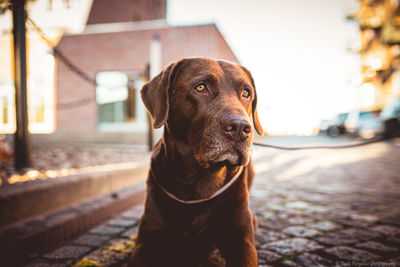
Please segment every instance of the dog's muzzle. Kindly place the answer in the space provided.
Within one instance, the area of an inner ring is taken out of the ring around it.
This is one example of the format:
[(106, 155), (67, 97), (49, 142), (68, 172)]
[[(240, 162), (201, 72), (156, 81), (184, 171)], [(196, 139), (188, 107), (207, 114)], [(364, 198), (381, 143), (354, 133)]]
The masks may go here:
[(250, 123), (246, 117), (238, 115), (229, 115), (226, 120), (225, 119), (222, 123), (222, 128), (223, 132), (227, 138), (233, 140), (238, 143), (244, 141), (250, 137), (252, 130), (251, 124)]

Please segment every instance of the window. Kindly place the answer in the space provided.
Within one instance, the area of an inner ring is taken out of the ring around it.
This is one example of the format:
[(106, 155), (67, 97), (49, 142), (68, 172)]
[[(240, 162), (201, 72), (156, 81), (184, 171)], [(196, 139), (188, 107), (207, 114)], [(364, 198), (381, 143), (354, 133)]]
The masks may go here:
[(6, 79), (0, 80), (0, 133), (11, 133), (15, 132), (15, 111), (14, 89), (13, 84), (11, 79)]
[(122, 72), (112, 71), (98, 73), (96, 77), (97, 86), (96, 91), (96, 97), (99, 108), (99, 123), (110, 123), (133, 122), (136, 120), (136, 89), (133, 82), (130, 82), (127, 74)]
[[(28, 112), (29, 130), (32, 133), (50, 133), (54, 131), (54, 75), (55, 67), (53, 55), (49, 54), (48, 47), (38, 39), (29, 39), (29, 43), (27, 56), (29, 56), (27, 70), (28, 70), (27, 81)], [(15, 102), (15, 92), (14, 85), (11, 73), (11, 56), (10, 45), (6, 49), (4, 43), (0, 42), (0, 48), (5, 48), (0, 51), (0, 58), (5, 59), (0, 66), (0, 133), (14, 133), (16, 129)]]
[(42, 71), (41, 73), (32, 71), (30, 76), (28, 78), (28, 107), (29, 129), (30, 133), (50, 133), (54, 131), (54, 80), (54, 58), (51, 54), (47, 54), (35, 61), (35, 66)]
[(145, 132), (147, 129), (147, 119), (146, 110), (140, 98), (140, 94), (139, 90), (143, 85), (144, 82), (140, 73), (136, 72), (103, 71), (105, 72), (99, 72), (96, 76), (96, 81), (97, 85), (96, 90), (96, 98), (98, 105), (98, 126), (101, 131), (110, 132)]

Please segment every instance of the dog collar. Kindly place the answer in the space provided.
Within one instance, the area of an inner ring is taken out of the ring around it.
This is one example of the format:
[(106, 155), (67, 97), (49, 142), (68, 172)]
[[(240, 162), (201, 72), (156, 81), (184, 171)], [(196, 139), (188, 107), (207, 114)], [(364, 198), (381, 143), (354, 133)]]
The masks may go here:
[(242, 167), (241, 165), (239, 170), (231, 180), (213, 194), (210, 197), (201, 199), (193, 200), (183, 200), (178, 197), (169, 191), (161, 185), (155, 177), (156, 176), (152, 175), (154, 180), (164, 193), (172, 199), (183, 204), (194, 204), (203, 203), (215, 198), (220, 195), (228, 189), (240, 176), (242, 174), (243, 166)]

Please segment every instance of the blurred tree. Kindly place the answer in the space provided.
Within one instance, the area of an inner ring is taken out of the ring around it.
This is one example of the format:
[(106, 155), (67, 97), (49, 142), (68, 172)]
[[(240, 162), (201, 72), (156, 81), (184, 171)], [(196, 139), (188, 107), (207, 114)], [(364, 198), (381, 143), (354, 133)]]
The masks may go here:
[(375, 91), (375, 99), (374, 108), (381, 108), (390, 99), (400, 95), (400, 0), (359, 0), (359, 8), (355, 14), (348, 15), (348, 19), (352, 19), (358, 22), (360, 29), (361, 43), (357, 49), (360, 55), (362, 64), (361, 68), (362, 82), (364, 84), (374, 85)]

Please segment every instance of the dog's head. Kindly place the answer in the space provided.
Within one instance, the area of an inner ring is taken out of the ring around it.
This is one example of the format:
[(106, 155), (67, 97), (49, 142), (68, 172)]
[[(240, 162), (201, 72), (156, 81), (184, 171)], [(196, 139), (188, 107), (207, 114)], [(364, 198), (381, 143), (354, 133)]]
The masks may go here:
[(254, 82), (249, 71), (242, 66), (225, 61), (219, 61), (203, 58), (187, 58), (171, 64), (144, 86), (141, 92), (142, 98), (153, 119), (154, 127), (158, 128), (165, 124), (168, 132), (177, 140), (189, 145), (193, 150), (194, 157), (204, 169), (218, 163), (224, 163), (231, 166), (247, 165), (249, 159), (249, 155), (254, 130), (251, 121), (252, 117), (254, 127), (258, 134), (262, 135), (263, 131), (257, 115), (257, 97)]

